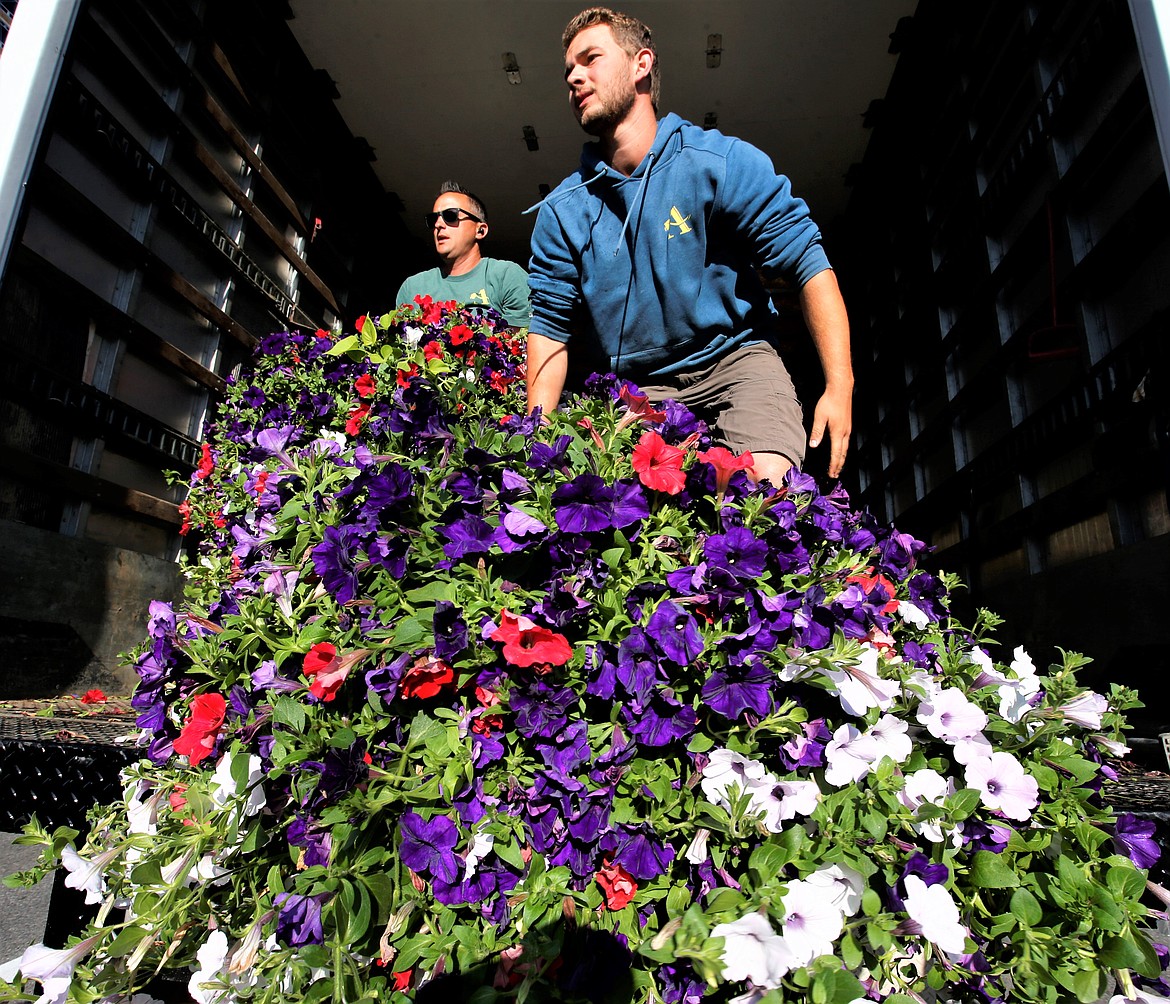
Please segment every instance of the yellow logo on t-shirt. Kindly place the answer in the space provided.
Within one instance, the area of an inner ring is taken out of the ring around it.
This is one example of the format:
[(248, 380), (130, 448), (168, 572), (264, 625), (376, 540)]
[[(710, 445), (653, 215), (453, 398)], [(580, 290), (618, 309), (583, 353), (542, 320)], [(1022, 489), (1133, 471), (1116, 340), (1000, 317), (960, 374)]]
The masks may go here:
[(488, 304), (489, 300), (485, 289), (481, 289), (480, 291), (470, 294), (469, 298), (469, 302)]
[(680, 235), (691, 232), (693, 228), (690, 227), (687, 222), (691, 218), (689, 214), (684, 218), (677, 207), (672, 206), (670, 218), (664, 222), (664, 229), (667, 233), (668, 239), (672, 239), (676, 235), (671, 232), (671, 227), (677, 227)]

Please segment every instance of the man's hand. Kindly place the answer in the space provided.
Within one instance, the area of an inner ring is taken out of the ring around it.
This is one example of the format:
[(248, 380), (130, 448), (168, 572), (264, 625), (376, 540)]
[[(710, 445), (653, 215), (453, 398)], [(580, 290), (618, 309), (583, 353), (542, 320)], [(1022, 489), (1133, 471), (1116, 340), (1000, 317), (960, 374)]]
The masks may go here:
[(843, 467), (848, 448), (851, 431), (851, 407), (852, 387), (847, 391), (826, 389), (815, 408), (809, 446), (815, 448), (819, 446), (827, 428), (829, 433), (831, 451), (828, 471), (829, 477), (838, 477)]
[(810, 278), (800, 290), (803, 315), (817, 350), (825, 377), (826, 388), (815, 409), (809, 445), (813, 448), (819, 447), (827, 428), (830, 438), (831, 451), (828, 473), (832, 478), (840, 475), (848, 449), (851, 426), (853, 379), (850, 351), (848, 319), (835, 276), (831, 270), (825, 270)]
[(543, 415), (548, 415), (558, 406), (567, 375), (568, 358), (565, 344), (550, 338), (530, 331), (527, 338), (526, 382), (527, 390), (527, 409), (529, 413), (539, 405)]

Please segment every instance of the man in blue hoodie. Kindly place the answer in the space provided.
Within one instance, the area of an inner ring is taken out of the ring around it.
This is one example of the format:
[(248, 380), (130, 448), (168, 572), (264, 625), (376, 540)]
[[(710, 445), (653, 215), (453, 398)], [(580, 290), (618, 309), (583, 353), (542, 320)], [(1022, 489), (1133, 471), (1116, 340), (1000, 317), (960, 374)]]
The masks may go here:
[(564, 30), (565, 74), (571, 107), (583, 129), (597, 139), (585, 146), (580, 170), (563, 182), (542, 202), (533, 234), (529, 282), (534, 306), (528, 341), (528, 407), (556, 408), (569, 371), (568, 342), (582, 342), (591, 367), (629, 377), (656, 401), (671, 396), (696, 410), (732, 450), (753, 452), (755, 477), (777, 483), (790, 466), (803, 463), (805, 444), (800, 404), (775, 349), (776, 312), (756, 273), (786, 276), (799, 286), (802, 309), (824, 371), (826, 388), (815, 409), (809, 446), (817, 447), (828, 431), (830, 445), (829, 474), (838, 476), (848, 448), (853, 383), (847, 318), (838, 286), (804, 202), (792, 196), (789, 181), (776, 173), (768, 157), (749, 143), (692, 125), (672, 113), (656, 119), (660, 77), (650, 29), (635, 18), (601, 7), (581, 11)]

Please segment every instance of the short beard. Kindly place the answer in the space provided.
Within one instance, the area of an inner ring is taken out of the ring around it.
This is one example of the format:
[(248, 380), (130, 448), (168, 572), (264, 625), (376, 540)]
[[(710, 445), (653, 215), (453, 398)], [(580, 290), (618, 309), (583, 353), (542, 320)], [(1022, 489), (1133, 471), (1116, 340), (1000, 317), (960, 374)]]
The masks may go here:
[(596, 101), (588, 119), (579, 119), (579, 124), (588, 135), (600, 137), (612, 132), (634, 106), (636, 94), (632, 89), (622, 94), (614, 96), (610, 99), (603, 99)]

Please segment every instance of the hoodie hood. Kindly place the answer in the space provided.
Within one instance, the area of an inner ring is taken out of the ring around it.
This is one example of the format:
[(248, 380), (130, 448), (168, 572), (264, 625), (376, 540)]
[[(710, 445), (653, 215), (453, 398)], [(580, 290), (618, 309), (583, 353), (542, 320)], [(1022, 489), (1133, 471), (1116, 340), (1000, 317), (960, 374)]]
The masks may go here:
[(628, 177), (604, 162), (600, 154), (600, 143), (588, 142), (583, 146), (581, 160), (581, 174), (584, 179), (600, 174), (619, 182), (643, 179), (652, 167), (660, 166), (682, 149), (681, 129), (689, 124), (675, 113), (667, 113), (658, 123), (654, 141), (646, 157)]

